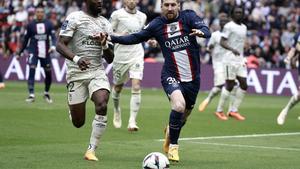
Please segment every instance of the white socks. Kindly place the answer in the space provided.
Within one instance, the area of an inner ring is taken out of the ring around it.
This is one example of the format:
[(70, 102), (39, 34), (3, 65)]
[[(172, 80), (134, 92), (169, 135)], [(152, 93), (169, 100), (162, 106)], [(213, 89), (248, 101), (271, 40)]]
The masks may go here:
[(224, 87), (223, 86), (222, 90), (218, 105), (217, 110), (217, 112), (223, 112), (224, 105), (226, 101), (227, 101), (230, 94), (230, 92)]
[(134, 123), (135, 125), (136, 121), (136, 118), (140, 107), (141, 101), (141, 91), (136, 92), (132, 91), (131, 93), (130, 108), (130, 114), (129, 123)]
[(296, 95), (293, 95), (290, 99), (287, 105), (286, 106), (287, 110), (290, 110), (293, 106), (294, 108), (294, 104), (295, 105), (299, 102), (299, 98), (297, 93)]
[(211, 90), (207, 98), (209, 102), (222, 90), (218, 87), (214, 86)]
[(236, 91), (235, 99), (234, 99), (231, 109), (231, 111), (236, 112), (238, 112), (238, 109), (240, 105), (243, 100), (244, 97), (246, 93), (246, 91), (241, 89), (242, 88), (238, 88)]
[(95, 117), (92, 123), (92, 130), (90, 140), (90, 144), (88, 149), (95, 151), (99, 143), (99, 141), (101, 137), (105, 131), (107, 124), (107, 116), (95, 115)]
[(119, 105), (120, 96), (120, 93), (117, 93), (113, 87), (112, 90), (112, 96), (114, 108), (115, 113), (116, 111), (117, 113), (120, 108)]

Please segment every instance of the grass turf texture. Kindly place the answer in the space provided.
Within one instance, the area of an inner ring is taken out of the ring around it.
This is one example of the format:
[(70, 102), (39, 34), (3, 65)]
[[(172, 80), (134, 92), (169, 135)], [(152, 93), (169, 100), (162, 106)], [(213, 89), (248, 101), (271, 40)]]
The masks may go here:
[[(109, 124), (97, 152), (100, 162), (92, 162), (83, 160), (83, 156), (88, 144), (91, 130), (91, 122), (94, 116), (94, 107), (91, 101), (88, 101), (87, 108), (86, 124), (80, 130), (73, 127), (68, 117), (68, 109), (66, 101), (66, 90), (65, 85), (52, 84), (51, 95), (55, 103), (47, 104), (43, 99), (43, 84), (36, 84), (36, 101), (30, 105), (24, 101), (27, 96), (26, 82), (6, 82), (6, 88), (0, 91), (0, 169), (140, 169), (143, 158), (149, 153), (156, 151), (162, 152), (162, 142), (158, 140), (163, 138), (163, 129), (167, 123), (170, 107), (167, 98), (162, 90), (142, 89), (142, 102), (138, 120), (140, 131), (136, 133), (128, 133), (127, 126), (129, 111), (130, 89), (124, 89), (121, 97), (122, 115), (123, 125), (121, 129), (114, 129), (112, 122), (113, 114), (112, 101), (110, 98), (108, 112)], [(214, 99), (205, 112), (199, 113), (197, 109), (200, 102), (206, 97), (207, 93), (200, 92), (193, 112), (188, 122), (182, 131), (181, 138), (187, 138), (202, 137), (198, 139), (180, 140), (180, 163), (171, 165), (171, 169), (262, 169), (294, 169), (299, 168), (300, 145), (299, 121), (297, 118), (300, 106), (296, 106), (290, 113), (284, 126), (277, 126), (276, 121), (277, 115), (290, 98), (282, 97), (251, 95), (247, 95), (241, 107), (241, 114), (245, 115), (247, 119), (242, 122), (231, 119), (225, 122), (217, 120), (213, 114), (219, 98)], [(265, 135), (257, 137), (221, 138), (214, 138), (218, 136), (228, 136), (262, 134), (272, 134), (275, 133), (296, 133), (292, 135), (283, 135), (273, 136)]]

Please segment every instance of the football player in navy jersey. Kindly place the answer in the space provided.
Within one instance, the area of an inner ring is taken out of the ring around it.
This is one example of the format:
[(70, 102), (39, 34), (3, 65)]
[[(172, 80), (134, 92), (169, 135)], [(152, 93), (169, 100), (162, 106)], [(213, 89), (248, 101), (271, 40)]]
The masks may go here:
[[(124, 36), (112, 36), (108, 37), (113, 43), (128, 44), (137, 44), (154, 37), (161, 47), (165, 61), (162, 69), (161, 78), (162, 85), (170, 101), (171, 109), (168, 127), (166, 129), (165, 140), (163, 149), (168, 155), (169, 160), (177, 162), (179, 161), (178, 148), (179, 148), (178, 143), (180, 132), (193, 108), (196, 100), (200, 85), (200, 67), (199, 46), (196, 40), (196, 37), (209, 38), (211, 35), (209, 29), (202, 20), (194, 11), (190, 10), (180, 11), (180, 4), (179, 0), (162, 0), (161, 2), (162, 16), (158, 17), (153, 20), (139, 32)], [(107, 35), (100, 33), (98, 38), (101, 39), (106, 38)]]
[[(299, 102), (300, 98), (300, 85), (297, 94), (293, 95), (290, 99), (288, 103), (281, 111), (277, 118), (277, 122), (279, 125), (283, 125), (284, 123), (289, 110), (293, 107)], [(300, 32), (296, 34), (294, 38), (294, 44), (293, 46), (288, 53), (287, 57), (285, 59), (285, 63), (290, 64), (291, 61), (293, 57), (298, 57), (300, 57)], [(300, 67), (298, 64), (298, 75), (300, 75), (300, 71), (299, 67)], [(298, 79), (300, 79), (300, 76), (298, 76)], [(300, 119), (300, 116), (297, 118)], [(299, 62), (299, 58), (298, 58), (298, 62)]]
[(23, 43), (21, 47), (17, 53), (17, 57), (22, 56), (23, 50), (27, 49), (29, 56), (28, 60), (29, 68), (28, 87), (29, 95), (25, 102), (35, 102), (34, 87), (35, 75), (36, 67), (39, 60), (44, 70), (45, 74), (45, 80), (44, 99), (49, 103), (53, 102), (49, 94), (49, 92), (52, 80), (51, 69), (51, 63), (50, 52), (55, 51), (55, 45), (56, 41), (55, 32), (53, 25), (50, 20), (44, 19), (45, 12), (43, 6), (39, 5), (36, 9), (35, 13), (37, 17), (31, 22), (27, 26), (26, 31)]

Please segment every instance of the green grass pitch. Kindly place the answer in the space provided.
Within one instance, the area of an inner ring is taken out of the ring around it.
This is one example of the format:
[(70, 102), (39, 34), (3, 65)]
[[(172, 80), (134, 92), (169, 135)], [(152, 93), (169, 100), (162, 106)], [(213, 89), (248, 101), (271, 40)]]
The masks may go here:
[[(146, 154), (156, 151), (162, 152), (162, 143), (159, 139), (163, 139), (163, 129), (167, 123), (170, 107), (167, 98), (162, 90), (143, 89), (142, 94), (142, 102), (140, 112), (138, 116), (138, 124), (141, 130), (136, 133), (128, 133), (127, 127), (130, 93), (130, 89), (124, 89), (121, 98), (123, 125), (121, 129), (115, 129), (112, 124), (112, 103), (110, 99), (108, 111), (109, 124), (97, 152), (100, 161), (92, 162), (83, 160), (83, 156), (88, 144), (91, 130), (91, 122), (94, 115), (94, 108), (92, 103), (88, 100), (86, 122), (83, 128), (78, 129), (73, 127), (68, 117), (68, 111), (66, 99), (66, 85), (53, 84), (51, 91), (54, 103), (49, 105), (42, 99), (43, 84), (36, 84), (36, 102), (31, 104), (24, 103), (27, 96), (26, 82), (6, 82), (7, 87), (0, 91), (0, 169), (141, 169), (141, 163)], [(213, 115), (219, 98), (214, 99), (205, 112), (199, 113), (196, 108), (208, 93), (200, 92), (193, 112), (187, 124), (182, 130), (180, 143), (180, 163), (170, 165), (172, 169), (300, 169), (299, 159), (300, 155), (300, 122), (297, 118), (300, 113), (300, 106), (296, 106), (290, 113), (284, 126), (278, 126), (275, 121), (279, 112), (289, 99), (288, 97), (263, 96), (255, 95), (247, 95), (239, 111), (248, 118), (242, 122), (231, 119), (225, 122), (217, 120)]]

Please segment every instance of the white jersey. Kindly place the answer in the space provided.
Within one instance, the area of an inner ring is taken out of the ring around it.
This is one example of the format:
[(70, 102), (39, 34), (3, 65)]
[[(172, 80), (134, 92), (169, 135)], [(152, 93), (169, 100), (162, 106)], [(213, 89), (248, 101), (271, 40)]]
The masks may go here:
[(222, 36), (222, 32), (218, 31), (216, 31), (211, 34), (211, 37), (209, 41), (207, 46), (209, 46), (207, 47), (213, 46), (212, 55), (211, 53), (212, 59), (213, 66), (220, 64), (222, 64), (225, 52), (226, 52), (224, 48), (220, 45), (221, 38)]
[(232, 51), (227, 50), (226, 55), (223, 61), (225, 62), (223, 63), (230, 63), (228, 62), (235, 63), (244, 64), (243, 58), (244, 50), (244, 44), (246, 40), (247, 28), (244, 24), (239, 25), (232, 21), (229, 21), (224, 27), (222, 36), (227, 39), (228, 45), (233, 48), (240, 52), (240, 56), (237, 56), (232, 53)]
[[(103, 52), (101, 44), (91, 38), (95, 34), (101, 32), (105, 32), (110, 35), (112, 34), (112, 30), (110, 22), (105, 18), (101, 16), (95, 18), (86, 14), (82, 11), (77, 11), (68, 15), (62, 26), (61, 30), (59, 34), (61, 36), (65, 36), (72, 37), (72, 39), (68, 45), (69, 49), (76, 55), (80, 57), (85, 57), (89, 59), (91, 63), (86, 71), (91, 71), (92, 70), (99, 69), (104, 70), (104, 68), (102, 60), (102, 56)], [(71, 61), (67, 59), (67, 68), (68, 66), (67, 74), (77, 74), (84, 73), (85, 71), (81, 71), (78, 66), (78, 65)]]
[[(145, 24), (147, 18), (145, 14), (137, 10), (138, 11), (134, 14), (129, 13), (123, 8), (120, 9), (116, 11), (115, 11), (111, 14), (111, 18), (110, 20), (114, 33), (121, 35), (129, 34), (133, 33), (138, 32), (142, 29)], [(114, 62), (119, 63), (129, 63), (135, 60), (143, 61), (144, 57), (144, 50), (142, 44), (128, 45), (115, 44), (114, 49)]]

